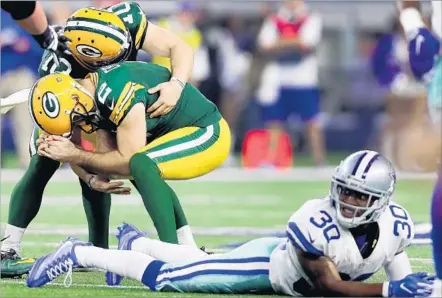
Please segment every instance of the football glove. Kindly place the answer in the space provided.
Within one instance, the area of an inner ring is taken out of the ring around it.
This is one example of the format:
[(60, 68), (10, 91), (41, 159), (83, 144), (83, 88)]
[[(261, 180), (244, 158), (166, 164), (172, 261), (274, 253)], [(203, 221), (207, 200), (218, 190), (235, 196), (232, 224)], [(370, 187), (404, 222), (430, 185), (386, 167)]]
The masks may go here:
[(42, 48), (52, 52), (56, 64), (59, 65), (59, 61), (58, 56), (64, 53), (70, 55), (72, 54), (68, 46), (68, 45), (71, 40), (63, 34), (63, 30), (60, 30), (60, 26), (49, 26), (44, 33), (39, 35), (32, 35)]
[(421, 28), (415, 32), (414, 31), (414, 36), (409, 37), (409, 41), (408, 45), (410, 65), (412, 72), (417, 79), (429, 82), (428, 81), (432, 70), (439, 56), (441, 46), (440, 42), (436, 36), (426, 28)]
[(419, 272), (410, 274), (403, 279), (394, 281), (386, 282), (384, 284), (383, 297), (428, 297), (432, 292), (432, 285), (434, 282), (435, 277), (429, 275), (425, 272)]

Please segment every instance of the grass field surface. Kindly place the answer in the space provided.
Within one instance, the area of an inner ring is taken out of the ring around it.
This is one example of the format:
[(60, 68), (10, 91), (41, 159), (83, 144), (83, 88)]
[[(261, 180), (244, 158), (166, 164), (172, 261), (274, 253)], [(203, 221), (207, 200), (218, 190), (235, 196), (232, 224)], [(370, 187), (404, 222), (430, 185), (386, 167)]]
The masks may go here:
[[(171, 182), (181, 201), (189, 221), (195, 233), (198, 244), (214, 250), (227, 250), (247, 240), (263, 236), (283, 235), (287, 221), (293, 212), (307, 200), (328, 195), (331, 168), (319, 169), (298, 169), (282, 172), (274, 172), (267, 170), (255, 172), (223, 169), (206, 178), (183, 182)], [(47, 187), (40, 212), (28, 229), (23, 242), (22, 255), (37, 257), (53, 250), (57, 244), (68, 236), (76, 236), (87, 241), (87, 226), (82, 204), (79, 184), (67, 170), (61, 170)], [(41, 289), (27, 289), (23, 279), (3, 279), (0, 283), (2, 297), (35, 297), (39, 296), (52, 297), (126, 296), (174, 297), (194, 297), (203, 295), (186, 294), (152, 293), (140, 283), (126, 279), (121, 287), (113, 288), (105, 286), (104, 272), (76, 272), (73, 276), (73, 285), (68, 289), (63, 286), (63, 278)], [(429, 243), (429, 215), (430, 197), (434, 180), (432, 176), (404, 175), (399, 174), (397, 188), (394, 200), (406, 208), (411, 214), (416, 225), (416, 238), (413, 245), (407, 250), (415, 271), (423, 271), (434, 272)], [(137, 193), (133, 192), (131, 196), (114, 196), (111, 211), (111, 231), (115, 234), (115, 228), (124, 221), (130, 222), (149, 232), (151, 237), (155, 237), (152, 224)], [(2, 232), (7, 221), (9, 198), (16, 181), (21, 175), (21, 171), (3, 170), (1, 180), (1, 218)], [(373, 276), (369, 281), (378, 282), (386, 279), (383, 271)], [(110, 244), (115, 247), (116, 239), (112, 235)]]

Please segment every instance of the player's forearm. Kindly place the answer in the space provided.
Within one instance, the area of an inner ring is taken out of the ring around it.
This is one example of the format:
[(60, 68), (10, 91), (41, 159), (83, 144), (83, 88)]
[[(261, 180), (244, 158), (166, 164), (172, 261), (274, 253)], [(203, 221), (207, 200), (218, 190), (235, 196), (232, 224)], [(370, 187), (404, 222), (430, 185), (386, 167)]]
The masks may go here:
[(382, 297), (383, 289), (383, 283), (367, 283), (355, 282), (338, 280), (334, 280), (323, 284), (320, 289), (324, 296), (336, 296), (359, 297)]
[[(21, 20), (17, 20), (17, 23), (30, 33), (32, 35), (38, 35), (43, 34), (48, 27), (48, 24), (45, 12), (44, 11), (42, 6), (39, 1), (36, 1), (36, 3), (34, 11), (30, 16), (26, 18)], [(17, 3), (17, 5), (21, 5), (19, 4)]]
[(95, 175), (88, 172), (84, 169), (78, 165), (74, 164), (71, 163), (70, 166), (74, 173), (82, 180), (86, 183), (90, 183), (89, 182), (92, 176), (96, 176)]
[(191, 76), (194, 63), (194, 51), (187, 43), (180, 39), (171, 49), (171, 53), (170, 56), (171, 62), (172, 76), (178, 79), (184, 83), (188, 82)]
[(130, 158), (123, 155), (117, 150), (109, 152), (103, 153), (99, 153), (89, 152), (81, 150), (77, 150), (76, 154), (72, 157), (72, 163), (76, 164), (82, 167), (88, 168), (94, 171), (108, 175), (117, 175), (128, 176), (130, 175), (129, 162)]

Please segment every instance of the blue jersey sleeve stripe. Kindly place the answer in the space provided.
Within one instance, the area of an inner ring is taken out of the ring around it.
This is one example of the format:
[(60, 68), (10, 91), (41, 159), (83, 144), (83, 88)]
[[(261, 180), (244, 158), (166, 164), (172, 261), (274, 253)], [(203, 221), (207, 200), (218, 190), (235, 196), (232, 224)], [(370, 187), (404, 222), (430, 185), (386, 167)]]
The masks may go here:
[(293, 233), (288, 230), (287, 231), (286, 233), (288, 238), (292, 244), (292, 245), (296, 246), (294, 247), (303, 251), (305, 251), (305, 249), (299, 244), (297, 242), (294, 236), (292, 235)]
[(289, 235), (292, 234), (292, 235), (296, 241), (297, 242), (292, 241), (296, 247), (296, 242), (300, 243), (304, 248), (304, 251), (312, 254), (322, 256), (323, 252), (318, 249), (311, 244), (309, 240), (305, 237), (299, 228), (294, 222), (290, 222), (288, 226), (288, 229), (294, 233), (288, 233)]

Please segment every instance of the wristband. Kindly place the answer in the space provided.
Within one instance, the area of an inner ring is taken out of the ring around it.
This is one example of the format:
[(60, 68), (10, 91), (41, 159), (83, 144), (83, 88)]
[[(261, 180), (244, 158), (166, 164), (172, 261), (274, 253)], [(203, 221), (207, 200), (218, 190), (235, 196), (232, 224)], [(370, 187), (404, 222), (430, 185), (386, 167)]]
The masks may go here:
[(185, 83), (176, 77), (172, 77), (170, 80), (170, 81), (174, 81), (178, 83), (182, 88), (183, 90), (185, 86)]
[(91, 185), (91, 183), (92, 179), (96, 177), (95, 175), (91, 175), (89, 179), (87, 180), (87, 184), (90, 189), (93, 189)]
[(36, 35), (32, 35), (33, 37), (42, 48), (45, 46), (45, 41), (49, 40), (52, 38), (52, 34), (50, 29), (49, 26), (48, 26), (45, 31), (41, 34)]
[(383, 283), (382, 292), (382, 296), (385, 297), (389, 297), (389, 292), (390, 282), (385, 282)]

